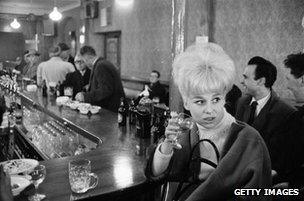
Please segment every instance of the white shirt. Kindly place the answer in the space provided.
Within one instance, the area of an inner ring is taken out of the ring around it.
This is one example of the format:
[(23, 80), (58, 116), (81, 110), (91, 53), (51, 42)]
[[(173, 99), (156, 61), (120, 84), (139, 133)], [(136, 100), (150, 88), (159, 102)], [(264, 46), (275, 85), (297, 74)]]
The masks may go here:
[(75, 68), (74, 67), (71, 63), (64, 61), (59, 57), (51, 57), (48, 61), (40, 63), (37, 70), (37, 82), (40, 86), (42, 81), (42, 80), (46, 80), (46, 82), (47, 86), (49, 82), (53, 82), (58, 83), (60, 80), (61, 84), (65, 79), (67, 73), (74, 72)]
[(257, 103), (256, 111), (255, 112), (255, 116), (257, 116), (260, 112), (262, 109), (266, 104), (270, 98), (271, 94), (269, 91), (269, 94), (263, 98), (259, 100), (256, 100), (253, 96), (251, 102), (250, 101), (250, 106), (252, 102), (256, 101)]

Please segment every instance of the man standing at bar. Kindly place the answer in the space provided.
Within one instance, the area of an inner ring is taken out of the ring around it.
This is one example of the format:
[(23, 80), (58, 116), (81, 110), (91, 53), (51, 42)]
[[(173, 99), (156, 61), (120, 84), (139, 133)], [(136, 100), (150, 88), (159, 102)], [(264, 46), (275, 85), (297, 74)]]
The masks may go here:
[(80, 54), (81, 54), (87, 66), (92, 69), (90, 78), (89, 85), (87, 92), (79, 92), (75, 97), (76, 100), (90, 103), (94, 105), (98, 105), (104, 108), (112, 111), (117, 113), (120, 102), (120, 98), (125, 96), (120, 76), (113, 64), (101, 58), (98, 58), (94, 49), (90, 46), (83, 46), (80, 50)]
[(243, 75), (243, 79), (241, 83), (244, 87), (245, 95), (239, 99), (237, 106), (236, 119), (247, 123), (259, 131), (259, 132), (265, 141), (269, 151), (272, 163), (272, 169), (278, 172), (284, 172), (290, 168), (288, 159), (285, 161), (280, 158), (283, 152), (288, 152), (292, 149), (288, 145), (288, 143), (280, 143), (280, 149), (276, 149), (278, 140), (280, 137), (278, 128), (286, 121), (289, 116), (295, 112), (295, 108), (294, 108), (281, 100), (272, 89), (273, 84), (276, 81), (277, 73), (276, 67), (269, 61), (261, 57), (256, 56), (250, 59), (247, 66), (244, 71)]

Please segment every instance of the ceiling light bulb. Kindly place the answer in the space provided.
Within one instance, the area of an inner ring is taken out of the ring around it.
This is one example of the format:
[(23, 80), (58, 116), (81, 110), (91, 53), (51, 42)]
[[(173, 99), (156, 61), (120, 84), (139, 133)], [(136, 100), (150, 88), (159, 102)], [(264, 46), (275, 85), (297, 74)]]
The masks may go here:
[(117, 2), (120, 6), (124, 7), (128, 7), (132, 5), (134, 1), (135, 0), (116, 0), (116, 4)]
[(57, 7), (54, 7), (53, 11), (49, 14), (49, 18), (54, 21), (58, 21), (62, 18), (62, 14), (58, 11)]
[(21, 25), (20, 24), (15, 17), (13, 21), (10, 25), (11, 27), (15, 29), (21, 28), (20, 27)]

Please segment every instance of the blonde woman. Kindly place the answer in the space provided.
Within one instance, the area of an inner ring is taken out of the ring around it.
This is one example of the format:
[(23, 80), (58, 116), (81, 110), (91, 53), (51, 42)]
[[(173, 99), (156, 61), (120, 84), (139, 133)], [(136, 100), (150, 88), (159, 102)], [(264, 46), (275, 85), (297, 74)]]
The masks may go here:
[(184, 107), (189, 110), (195, 124), (189, 133), (179, 134), (179, 142), (183, 147), (180, 149), (174, 149), (174, 142), (170, 136), (174, 135), (178, 135), (179, 128), (176, 124), (176, 120), (170, 119), (165, 132), (166, 138), (158, 144), (148, 161), (146, 172), (147, 177), (152, 180), (164, 179), (170, 183), (168, 192), (165, 200), (227, 200), (231, 199), (236, 200), (240, 199), (255, 200), (267, 200), (272, 198), (260, 195), (254, 198), (237, 196), (237, 189), (244, 188), (271, 188), (271, 168), (269, 154), (263, 140), (257, 131), (245, 123), (239, 122), (225, 110), (225, 96), (232, 86), (235, 78), (235, 68), (232, 60), (219, 45), (211, 43), (191, 45), (187, 50), (176, 57), (173, 64), (173, 78), (178, 87), (183, 99)]

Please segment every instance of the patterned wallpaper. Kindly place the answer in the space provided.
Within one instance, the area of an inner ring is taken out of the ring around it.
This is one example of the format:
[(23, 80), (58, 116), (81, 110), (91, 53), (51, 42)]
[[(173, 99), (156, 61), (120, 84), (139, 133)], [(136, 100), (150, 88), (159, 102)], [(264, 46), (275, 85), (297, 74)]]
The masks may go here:
[(304, 0), (219, 0), (215, 0), (215, 31), (214, 35), (215, 41), (225, 49), (235, 62), (240, 79), (245, 65), (251, 57), (259, 55), (269, 60), (277, 66), (278, 73), (278, 77), (274, 87), (280, 96), (287, 97), (291, 94), (286, 88), (285, 74), (283, 61), (288, 54), (301, 51), (304, 47), (304, 30), (301, 24), (302, 18), (304, 15)]

